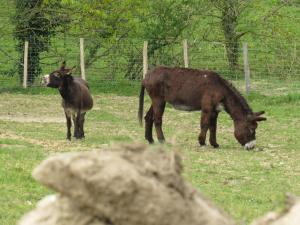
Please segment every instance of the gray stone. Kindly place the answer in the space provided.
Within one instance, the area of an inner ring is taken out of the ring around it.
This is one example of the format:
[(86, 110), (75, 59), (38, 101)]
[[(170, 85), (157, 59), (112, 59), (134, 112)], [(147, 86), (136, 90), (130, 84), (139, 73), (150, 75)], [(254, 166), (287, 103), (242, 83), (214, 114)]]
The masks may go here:
[(21, 225), (81, 225), (110, 225), (105, 223), (100, 219), (93, 216), (89, 213), (87, 209), (83, 208), (78, 208), (75, 203), (74, 203), (69, 199), (65, 197), (58, 195), (52, 195), (46, 197), (39, 202), (36, 209), (24, 216), (19, 223)]
[[(53, 203), (47, 207), (60, 211), (51, 217), (47, 223), (37, 223), (35, 224), (57, 225), (88, 224), (85, 218), (97, 218), (105, 224), (124, 225), (228, 225), (235, 223), (194, 188), (182, 179), (181, 174), (182, 168), (180, 158), (175, 152), (165, 151), (161, 147), (149, 148), (143, 145), (125, 145), (112, 148), (96, 151), (64, 154), (52, 157), (46, 160), (34, 170), (33, 175), (39, 182), (56, 191), (62, 196)], [(67, 224), (62, 222), (62, 212), (67, 211), (68, 213), (73, 210), (78, 214), (78, 209), (82, 209), (75, 219), (70, 217)], [(79, 223), (72, 223), (82, 217), (84, 222)], [(58, 208), (59, 204), (66, 204), (66, 207)], [(83, 212), (89, 216), (86, 217), (81, 216)], [(45, 211), (37, 208), (36, 212)], [(28, 225), (24, 222), (19, 225)]]
[(300, 225), (300, 200), (293, 196), (288, 196), (287, 199), (287, 208), (282, 212), (270, 212), (261, 218), (258, 219), (251, 224), (252, 225)]

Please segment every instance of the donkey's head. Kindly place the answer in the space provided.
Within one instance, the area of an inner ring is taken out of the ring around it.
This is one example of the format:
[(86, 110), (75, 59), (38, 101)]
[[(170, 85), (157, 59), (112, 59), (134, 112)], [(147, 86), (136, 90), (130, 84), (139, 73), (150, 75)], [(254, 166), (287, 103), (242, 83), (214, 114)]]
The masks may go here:
[(73, 78), (71, 75), (74, 68), (68, 69), (65, 67), (67, 63), (63, 62), (59, 70), (56, 70), (46, 75), (42, 78), (42, 84), (45, 86), (54, 88), (58, 88), (63, 85), (63, 80), (65, 79), (69, 80), (73, 80)]
[(256, 130), (259, 121), (263, 121), (267, 119), (265, 117), (261, 117), (262, 114), (264, 114), (264, 110), (260, 112), (252, 113), (253, 114), (248, 114), (245, 120), (240, 120), (236, 122), (235, 123), (235, 129), (234, 134), (239, 143), (244, 146), (247, 150), (254, 148), (256, 143), (256, 138), (255, 133), (256, 135)]

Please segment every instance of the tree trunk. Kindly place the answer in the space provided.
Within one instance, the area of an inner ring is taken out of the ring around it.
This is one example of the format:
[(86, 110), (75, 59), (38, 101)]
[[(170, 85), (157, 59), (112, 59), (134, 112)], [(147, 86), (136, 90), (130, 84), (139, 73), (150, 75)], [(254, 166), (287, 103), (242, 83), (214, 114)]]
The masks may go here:
[(239, 46), (239, 39), (237, 35), (236, 29), (238, 20), (238, 12), (236, 8), (237, 4), (238, 4), (236, 0), (231, 0), (227, 1), (224, 1), (224, 4), (222, 14), (222, 28), (224, 33), (226, 52), (229, 65), (229, 66), (231, 70), (235, 70), (238, 68)]

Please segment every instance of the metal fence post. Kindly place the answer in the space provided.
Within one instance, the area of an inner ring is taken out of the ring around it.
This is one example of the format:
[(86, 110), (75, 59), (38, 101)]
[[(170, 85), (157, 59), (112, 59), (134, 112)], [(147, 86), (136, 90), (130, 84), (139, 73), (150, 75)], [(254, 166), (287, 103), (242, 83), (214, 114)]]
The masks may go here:
[(245, 80), (246, 90), (246, 91), (247, 96), (250, 92), (251, 87), (250, 84), (250, 70), (248, 56), (248, 47), (247, 43), (243, 43), (243, 51), (244, 67)]
[(23, 70), (23, 88), (27, 88), (28, 71), (28, 51), (29, 45), (28, 41), (25, 41), (24, 49)]
[(183, 42), (183, 47), (184, 61), (184, 67), (187, 68), (189, 67), (188, 56), (188, 48), (187, 39), (184, 39)]
[(85, 68), (84, 55), (84, 38), (80, 38), (80, 59), (81, 75), (82, 79), (86, 80), (85, 72)]
[(148, 42), (146, 41), (144, 41), (143, 52), (143, 77), (144, 79), (146, 74), (148, 71)]

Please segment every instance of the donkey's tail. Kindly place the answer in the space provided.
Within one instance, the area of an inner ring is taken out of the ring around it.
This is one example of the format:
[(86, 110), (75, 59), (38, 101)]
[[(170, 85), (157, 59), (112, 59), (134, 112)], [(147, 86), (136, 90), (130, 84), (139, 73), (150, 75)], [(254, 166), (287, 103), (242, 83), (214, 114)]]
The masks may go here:
[(138, 115), (138, 119), (141, 126), (142, 126), (143, 109), (144, 107), (144, 96), (145, 88), (143, 84), (141, 86), (139, 98), (139, 104)]

